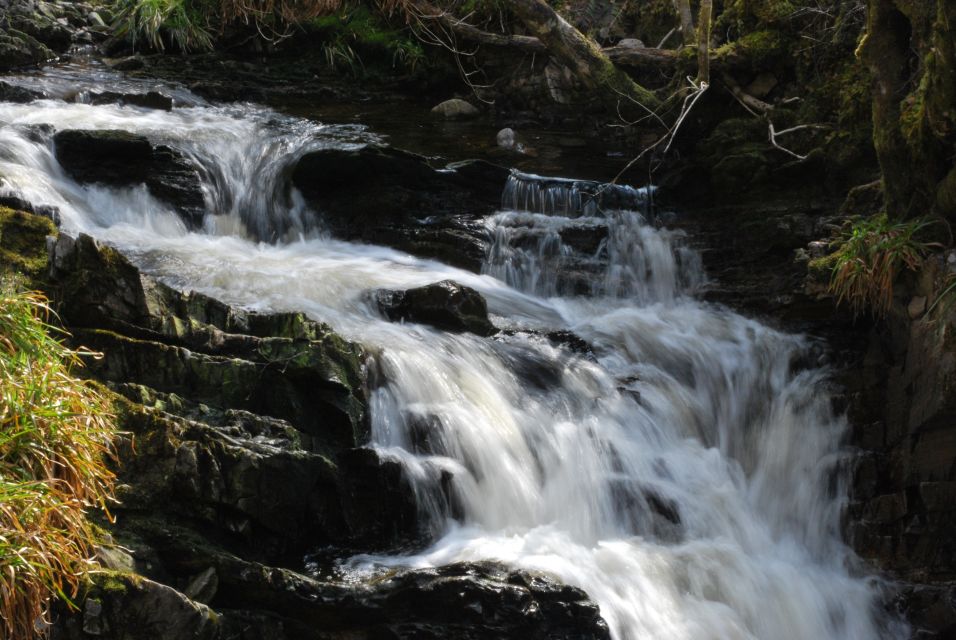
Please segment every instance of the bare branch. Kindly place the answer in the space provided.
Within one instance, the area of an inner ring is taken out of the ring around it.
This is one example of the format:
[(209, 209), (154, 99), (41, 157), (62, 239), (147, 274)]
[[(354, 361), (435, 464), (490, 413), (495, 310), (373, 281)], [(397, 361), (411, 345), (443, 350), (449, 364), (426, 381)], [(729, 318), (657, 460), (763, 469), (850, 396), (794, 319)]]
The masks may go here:
[(777, 132), (772, 122), (768, 122), (768, 139), (773, 147), (793, 157), (799, 161), (804, 161), (809, 156), (805, 155), (801, 155), (781, 146), (777, 141), (776, 137), (802, 130), (811, 129), (822, 130), (829, 129), (827, 125), (813, 124), (807, 124), (794, 126)]

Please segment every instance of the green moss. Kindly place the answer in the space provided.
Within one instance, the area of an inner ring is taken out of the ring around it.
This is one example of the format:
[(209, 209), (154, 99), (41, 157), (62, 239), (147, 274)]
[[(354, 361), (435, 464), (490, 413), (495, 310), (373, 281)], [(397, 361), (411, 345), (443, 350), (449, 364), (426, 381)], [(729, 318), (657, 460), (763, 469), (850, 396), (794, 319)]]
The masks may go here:
[(725, 6), (715, 25), (717, 31), (731, 30), (743, 34), (750, 32), (756, 29), (780, 25), (793, 17), (798, 8), (789, 0), (730, 0)]
[(35, 215), (0, 207), (0, 271), (12, 271), (24, 275), (31, 281), (29, 286), (35, 286), (38, 280), (42, 280), (49, 268), (49, 258), (46, 246), (46, 237), (58, 233), (50, 219)]
[(324, 41), (322, 48), (327, 66), (358, 75), (375, 75), (393, 72), (396, 67), (414, 73), (418, 68), (427, 66), (427, 57), (421, 43), (406, 30), (399, 30), (390, 26), (379, 13), (360, 5), (353, 5), (332, 14), (316, 18), (303, 25), (307, 33)]
[(742, 62), (748, 65), (755, 71), (773, 69), (789, 52), (789, 43), (787, 38), (782, 32), (775, 30), (760, 30), (748, 33), (737, 40), (730, 42), (719, 47), (713, 52), (713, 58), (717, 63), (725, 60), (736, 62), (738, 67)]

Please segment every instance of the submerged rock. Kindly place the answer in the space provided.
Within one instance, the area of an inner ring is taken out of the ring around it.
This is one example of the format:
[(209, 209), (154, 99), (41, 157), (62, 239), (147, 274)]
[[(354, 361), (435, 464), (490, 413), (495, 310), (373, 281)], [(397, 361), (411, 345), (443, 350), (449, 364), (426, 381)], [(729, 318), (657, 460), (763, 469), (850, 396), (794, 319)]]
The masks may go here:
[(110, 91), (104, 91), (100, 92), (91, 92), (90, 97), (90, 102), (95, 105), (116, 103), (122, 105), (127, 105), (160, 110), (170, 111), (173, 107), (173, 102), (172, 98), (156, 91), (149, 91), (145, 93), (121, 93)]
[(99, 183), (116, 186), (146, 185), (152, 195), (173, 206), (190, 228), (200, 227), (205, 211), (205, 199), (199, 174), (193, 163), (180, 152), (166, 145), (154, 145), (147, 137), (119, 130), (63, 130), (54, 135), (55, 152), (57, 159), (69, 175), (80, 183)]
[(4, 81), (0, 81), (0, 102), (27, 103), (40, 99), (44, 97), (42, 93), (12, 84)]
[(381, 312), (389, 319), (395, 321), (407, 321), (430, 325), (443, 330), (457, 332), (468, 332), (483, 336), (493, 335), (497, 330), (488, 318), (487, 304), (483, 297), (475, 290), (452, 281), (448, 280), (421, 287), (402, 291), (388, 290), (378, 290), (373, 293), (374, 300)]
[(461, 119), (477, 117), (480, 113), (479, 111), (473, 104), (461, 99), (456, 98), (447, 100), (435, 106), (431, 111), (432, 115), (440, 116), (449, 119)]

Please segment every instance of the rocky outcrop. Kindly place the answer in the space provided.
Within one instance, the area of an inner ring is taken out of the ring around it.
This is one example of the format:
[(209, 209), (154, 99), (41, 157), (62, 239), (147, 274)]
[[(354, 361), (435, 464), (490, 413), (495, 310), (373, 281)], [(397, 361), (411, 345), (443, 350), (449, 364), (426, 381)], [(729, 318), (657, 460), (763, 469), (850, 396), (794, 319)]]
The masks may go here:
[(481, 220), (499, 206), (502, 189), (508, 176), (506, 169), (480, 161), (471, 161), (436, 170), (421, 156), (386, 147), (367, 146), (354, 151), (327, 149), (308, 153), (296, 164), (291, 181), (320, 214), (325, 225), (338, 237), (391, 246), (418, 256), (438, 259), (449, 264), (478, 271), (485, 252), (486, 232)]
[(65, 130), (56, 133), (54, 140), (56, 157), (67, 173), (80, 183), (100, 183), (115, 186), (127, 186), (145, 184), (152, 195), (175, 208), (189, 227), (194, 228), (201, 226), (205, 210), (205, 201), (200, 177), (196, 167), (184, 154), (168, 146), (154, 143), (144, 136), (117, 130)]
[(421, 287), (402, 291), (380, 290), (373, 292), (372, 297), (379, 310), (389, 319), (395, 321), (406, 321), (430, 325), (442, 330), (454, 332), (468, 332), (483, 336), (493, 335), (497, 330), (488, 318), (487, 304), (481, 294), (474, 290), (449, 280)]
[(903, 582), (903, 605), (911, 622), (928, 637), (949, 637), (956, 632), (956, 409), (956, 350), (951, 339), (956, 327), (952, 298), (944, 298), (930, 310), (948, 282), (956, 257), (952, 252), (928, 261), (920, 275), (898, 283), (894, 307), (883, 322), (875, 324), (868, 334), (865, 353), (857, 370), (847, 375), (850, 418), (854, 427), (852, 441), (864, 451), (855, 469), (848, 537), (861, 555)]
[[(115, 575), (98, 581), (83, 601), (83, 612), (59, 626), (53, 640), (80, 640), (95, 636), (108, 640), (201, 639), (253, 638), (275, 640), (327, 640), (399, 638), (475, 640), (493, 638), (517, 638), (532, 640), (604, 640), (611, 636), (595, 605), (578, 589), (561, 585), (542, 574), (511, 570), (493, 563), (461, 564), (426, 570), (390, 570), (361, 585), (336, 585), (285, 570), (244, 562), (234, 557), (204, 558), (205, 569), (193, 579), (204, 577), (207, 585), (215, 575), (210, 607), (190, 601), (180, 593), (155, 581)], [(185, 569), (192, 559), (188, 553), (181, 562)]]
[(89, 3), (55, 0), (3, 0), (0, 4), (0, 15), (4, 18), (0, 22), (0, 71), (18, 67), (39, 64), (55, 58), (57, 54), (66, 52), (72, 44), (89, 44), (105, 37), (105, 23)]

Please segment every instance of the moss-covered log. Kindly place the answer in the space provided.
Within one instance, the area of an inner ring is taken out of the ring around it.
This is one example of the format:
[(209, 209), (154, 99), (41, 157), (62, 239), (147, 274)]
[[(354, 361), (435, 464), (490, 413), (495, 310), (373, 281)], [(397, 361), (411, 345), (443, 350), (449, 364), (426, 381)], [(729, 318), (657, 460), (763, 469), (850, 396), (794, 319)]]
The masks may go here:
[(659, 102), (654, 93), (637, 84), (623, 71), (617, 68), (594, 41), (583, 34), (570, 24), (543, 0), (513, 0), (510, 7), (531, 33), (545, 44), (549, 52), (555, 59), (571, 69), (582, 84), (602, 97), (618, 101), (623, 95), (649, 108), (656, 106)]

